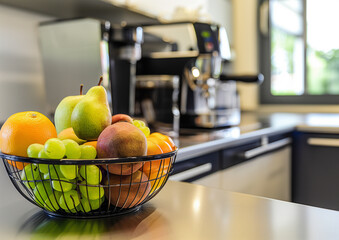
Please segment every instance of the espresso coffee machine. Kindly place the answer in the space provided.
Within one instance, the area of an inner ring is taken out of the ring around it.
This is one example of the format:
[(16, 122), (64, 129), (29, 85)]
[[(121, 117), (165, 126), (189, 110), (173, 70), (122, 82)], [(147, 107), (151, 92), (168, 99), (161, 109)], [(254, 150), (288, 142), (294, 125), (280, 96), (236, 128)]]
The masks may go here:
[(120, 25), (114, 25), (109, 22), (96, 19), (84, 18), (46, 22), (39, 25), (39, 33), (40, 47), (42, 56), (47, 100), (50, 107), (50, 112), (53, 113), (59, 103), (64, 97), (72, 95), (79, 95), (79, 84), (84, 84), (85, 93), (90, 88), (98, 83), (100, 76), (103, 76), (103, 86), (107, 89), (109, 102), (113, 114), (122, 113), (133, 115), (134, 111), (135, 75), (136, 61), (140, 59), (141, 55), (141, 49), (140, 45), (143, 40), (143, 32), (141, 27)]
[[(227, 74), (227, 66), (231, 58), (229, 43), (225, 29), (217, 25), (202, 23), (179, 22), (181, 23), (174, 23), (143, 26), (144, 38), (144, 42), (142, 45), (142, 58), (137, 63), (137, 79), (146, 76), (152, 75), (159, 76), (166, 75), (179, 77), (178, 109), (180, 117), (180, 128), (214, 128), (230, 126), (239, 124), (240, 120), (240, 110), (239, 99), (236, 87), (236, 81), (251, 82), (260, 82), (264, 79), (261, 74), (250, 76), (238, 76)], [(143, 91), (139, 90), (138, 85), (136, 90), (140, 95), (137, 100), (139, 104), (148, 100), (156, 101), (154, 112), (162, 111), (162, 117), (161, 122), (172, 123), (175, 116), (175, 112), (173, 107), (165, 106), (159, 106), (158, 102), (159, 96), (156, 100), (148, 95), (142, 96)], [(167, 108), (167, 117), (163, 113)], [(153, 92), (157, 92), (156, 87)]]

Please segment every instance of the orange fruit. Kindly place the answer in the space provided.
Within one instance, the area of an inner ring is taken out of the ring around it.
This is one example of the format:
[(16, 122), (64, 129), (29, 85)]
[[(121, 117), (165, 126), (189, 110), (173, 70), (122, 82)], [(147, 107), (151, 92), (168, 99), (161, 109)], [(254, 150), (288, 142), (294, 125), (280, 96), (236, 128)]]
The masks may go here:
[(172, 148), (169, 143), (167, 143), (164, 139), (160, 138), (159, 137), (154, 135), (149, 135), (151, 136), (147, 137), (147, 140), (151, 141), (159, 146), (163, 152), (164, 153), (171, 152), (172, 150)]
[[(150, 140), (147, 139), (147, 155), (153, 155), (162, 154), (163, 152), (159, 145), (158, 145)], [(143, 166), (143, 172), (147, 174), (148, 177), (151, 170), (151, 165), (154, 172), (158, 170), (159, 166), (159, 164), (160, 160), (156, 160), (152, 161), (146, 162), (145, 163)]]
[[(42, 114), (38, 112), (32, 111), (28, 111), (26, 112), (21, 112), (11, 115), (6, 121), (2, 127), (0, 131), (0, 141), (1, 143), (0, 148), (3, 153), (13, 155), (27, 157), (27, 150), (28, 146), (34, 143), (44, 144), (48, 139), (57, 137), (57, 133), (55, 127), (51, 121), (47, 117)], [(21, 170), (27, 164), (19, 162), (11, 161), (7, 161), (11, 164)]]
[(84, 145), (90, 145), (96, 148), (97, 144), (97, 141), (90, 141), (83, 144)]
[(150, 134), (150, 137), (156, 137), (162, 139), (169, 144), (173, 151), (174, 150), (175, 150), (176, 147), (174, 142), (169, 136), (162, 134), (158, 132), (153, 132), (155, 133)]
[[(170, 162), (170, 158), (166, 158), (168, 159), (155, 160), (147, 162), (145, 162), (144, 167), (143, 165), (142, 170), (146, 175), (151, 183), (152, 189), (151, 188), (151, 193), (161, 187), (161, 186), (163, 182), (166, 178), (166, 176)], [(147, 137), (147, 155), (155, 155), (168, 152), (171, 152), (172, 150), (169, 144), (163, 140), (159, 138), (153, 136), (153, 137), (149, 136), (151, 137)]]

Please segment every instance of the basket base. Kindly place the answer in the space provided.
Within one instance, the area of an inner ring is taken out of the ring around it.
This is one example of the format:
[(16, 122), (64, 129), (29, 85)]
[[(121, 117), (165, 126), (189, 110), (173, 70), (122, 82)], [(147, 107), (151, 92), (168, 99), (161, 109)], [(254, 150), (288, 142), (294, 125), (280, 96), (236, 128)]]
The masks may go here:
[(137, 206), (129, 209), (125, 209), (119, 212), (109, 213), (105, 213), (103, 214), (99, 212), (97, 213), (90, 213), (86, 215), (79, 215), (73, 214), (75, 215), (67, 214), (59, 214), (54, 212), (46, 211), (48, 210), (44, 210), (42, 211), (51, 217), (71, 218), (78, 219), (92, 219), (105, 218), (118, 216), (127, 214), (135, 212), (139, 210), (140, 210), (141, 206)]

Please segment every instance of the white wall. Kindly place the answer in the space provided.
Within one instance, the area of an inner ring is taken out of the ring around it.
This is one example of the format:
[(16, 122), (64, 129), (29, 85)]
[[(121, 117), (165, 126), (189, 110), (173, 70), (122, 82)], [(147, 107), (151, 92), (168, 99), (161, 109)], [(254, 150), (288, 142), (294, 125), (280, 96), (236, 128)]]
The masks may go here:
[(178, 0), (170, 0), (172, 1), (164, 0), (111, 0), (111, 1), (119, 3), (131, 8), (136, 9), (142, 12), (150, 14), (157, 17), (161, 20), (166, 21), (183, 21), (187, 20), (196, 21), (209, 21), (223, 25), (226, 29), (229, 35), (230, 40), (232, 43), (232, 11), (231, 0), (184, 0), (186, 1)]
[(46, 114), (46, 110), (43, 78), (42, 65), (39, 52), (37, 34), (37, 27), (38, 23), (49, 19), (48, 17), (31, 13), (0, 5), (0, 123), (5, 121), (8, 117), (14, 113), (22, 111), (34, 110)]
[[(233, 48), (235, 55), (234, 63), (233, 66), (235, 73), (242, 74), (257, 74), (259, 70), (258, 67), (258, 52), (257, 29), (257, 10), (258, 0), (232, 0), (233, 8)], [(241, 110), (257, 110), (259, 102), (258, 97), (258, 84), (238, 83), (237, 85), (240, 96)]]

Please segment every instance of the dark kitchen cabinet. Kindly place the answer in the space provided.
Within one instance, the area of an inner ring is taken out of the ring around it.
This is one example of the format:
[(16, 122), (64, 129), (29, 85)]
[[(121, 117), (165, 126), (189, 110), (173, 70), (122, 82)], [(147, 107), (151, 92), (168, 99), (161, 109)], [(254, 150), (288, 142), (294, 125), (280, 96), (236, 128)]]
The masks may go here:
[(292, 167), (292, 198), (293, 202), (331, 209), (335, 210), (339, 210), (339, 138), (339, 134), (327, 134), (311, 133), (295, 132), (294, 135), (293, 160)]

